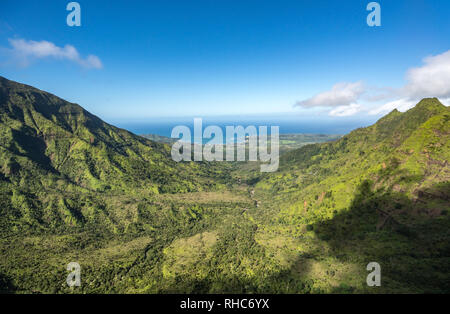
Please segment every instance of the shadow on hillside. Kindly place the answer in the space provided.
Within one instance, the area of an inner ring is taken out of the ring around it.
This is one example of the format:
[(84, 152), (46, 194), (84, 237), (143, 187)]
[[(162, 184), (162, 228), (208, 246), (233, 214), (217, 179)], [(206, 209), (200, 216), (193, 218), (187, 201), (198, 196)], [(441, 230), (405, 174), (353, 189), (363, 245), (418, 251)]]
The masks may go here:
[(10, 278), (5, 275), (1, 273), (0, 274), (0, 294), (5, 294), (12, 293), (16, 290)]
[[(314, 224), (313, 229), (319, 239), (326, 241), (330, 246), (335, 257), (344, 262), (356, 262), (365, 268), (369, 262), (378, 262), (382, 270), (382, 281), (383, 291), (392, 291), (446, 293), (450, 293), (450, 217), (448, 211), (450, 207), (449, 197), (450, 191), (450, 186), (448, 182), (423, 190), (417, 191), (417, 198), (411, 200), (403, 193), (390, 190), (374, 191), (371, 182), (365, 181), (358, 188), (351, 206), (346, 210), (338, 214), (331, 220)], [(364, 283), (366, 278), (360, 278)]]
[(56, 170), (51, 166), (51, 162), (50, 158), (46, 154), (46, 150), (47, 146), (43, 138), (38, 137), (32, 134), (33, 131), (28, 127), (21, 131), (17, 131), (12, 129), (13, 142), (17, 143), (26, 153), (22, 153), (16, 148), (14, 152), (19, 155), (27, 157), (36, 163), (40, 165), (44, 169), (56, 173)]

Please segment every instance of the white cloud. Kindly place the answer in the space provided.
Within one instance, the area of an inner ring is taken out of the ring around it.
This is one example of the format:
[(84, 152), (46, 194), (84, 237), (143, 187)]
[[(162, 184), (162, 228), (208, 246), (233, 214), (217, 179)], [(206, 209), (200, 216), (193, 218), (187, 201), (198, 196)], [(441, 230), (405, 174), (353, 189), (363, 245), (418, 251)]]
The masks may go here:
[(329, 115), (338, 117), (349, 116), (364, 110), (359, 103), (364, 102), (362, 103), (373, 108), (367, 112), (371, 115), (385, 114), (397, 108), (400, 111), (405, 111), (415, 106), (421, 99), (429, 97), (437, 97), (446, 106), (450, 106), (450, 49), (444, 53), (424, 58), (421, 66), (409, 69), (405, 75), (406, 84), (400, 88), (388, 87), (367, 87), (361, 82), (350, 83), (346, 82), (336, 84), (329, 90), (318, 94), (310, 98), (298, 102), (294, 105), (305, 108), (322, 107), (335, 108), (329, 112)]
[(424, 64), (423, 66), (410, 69), (406, 76), (407, 83), (403, 89), (403, 93), (410, 99), (415, 99), (429, 97), (435, 97), (450, 98), (450, 50), (435, 56), (429, 56), (423, 60)]
[(339, 106), (336, 108), (330, 111), (329, 114), (330, 116), (341, 117), (350, 116), (355, 114), (362, 110), (362, 109), (361, 105), (354, 103), (346, 106)]
[(450, 98), (446, 98), (444, 99), (439, 99), (443, 105), (448, 106), (446, 107), (450, 106)]
[(374, 109), (370, 111), (369, 112), (370, 115), (377, 115), (381, 113), (385, 114), (390, 112), (395, 109), (397, 109), (402, 112), (414, 107), (417, 102), (412, 100), (406, 99), (400, 99), (398, 100), (392, 101), (385, 104), (380, 107)]
[(396, 109), (400, 111), (405, 111), (413, 107), (423, 98), (432, 97), (438, 97), (444, 105), (448, 106), (450, 103), (450, 50), (441, 54), (423, 59), (424, 64), (419, 67), (409, 69), (406, 75), (406, 84), (391, 95), (400, 98), (386, 103), (380, 107), (370, 111), (369, 114), (376, 115), (382, 113), (386, 113)]
[(47, 41), (36, 41), (20, 39), (9, 39), (9, 42), (12, 48), (11, 52), (13, 56), (19, 59), (22, 65), (28, 65), (33, 58), (39, 59), (42, 58), (52, 58), (72, 61), (85, 68), (92, 69), (101, 69), (103, 66), (101, 61), (96, 55), (89, 55), (85, 58), (82, 58), (76, 48), (71, 45), (66, 45), (63, 47), (57, 47), (54, 43)]
[(331, 90), (320, 93), (310, 98), (296, 103), (295, 106), (298, 106), (306, 108), (319, 107), (336, 107), (349, 106), (355, 103), (362, 94), (365, 93), (365, 88), (363, 83), (361, 82), (350, 83), (346, 82), (342, 82), (337, 84), (333, 86)]

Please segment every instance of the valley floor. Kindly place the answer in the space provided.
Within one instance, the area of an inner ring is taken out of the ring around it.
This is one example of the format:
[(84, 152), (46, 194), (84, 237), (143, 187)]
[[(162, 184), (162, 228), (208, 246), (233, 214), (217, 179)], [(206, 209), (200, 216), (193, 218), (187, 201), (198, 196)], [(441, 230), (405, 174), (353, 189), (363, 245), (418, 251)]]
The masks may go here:
[[(232, 178), (225, 189), (218, 191), (158, 195), (144, 200), (122, 195), (103, 197), (107, 207), (114, 206), (119, 210), (110, 217), (126, 223), (119, 227), (113, 223), (100, 228), (85, 229), (50, 234), (4, 235), (0, 240), (0, 281), (3, 292), (26, 293), (261, 293), (333, 293), (448, 292), (448, 279), (450, 259), (445, 251), (429, 252), (440, 248), (426, 247), (435, 236), (447, 237), (448, 235), (427, 234), (413, 237), (387, 231), (367, 233), (361, 238), (358, 228), (354, 227), (355, 237), (336, 234), (335, 242), (305, 225), (293, 224), (276, 218), (282, 209), (267, 195), (255, 188), (252, 168), (258, 165), (240, 164), (230, 172)], [(366, 265), (374, 260), (383, 266), (383, 283), (381, 287), (368, 287)], [(66, 286), (67, 266), (72, 261), (81, 265), (82, 286), (70, 288)], [(448, 224), (448, 219), (430, 222), (427, 230), (442, 230), (442, 224)], [(356, 217), (336, 217), (337, 222), (341, 219), (361, 224), (368, 223)], [(361, 219), (371, 219), (366, 214), (362, 214)]]

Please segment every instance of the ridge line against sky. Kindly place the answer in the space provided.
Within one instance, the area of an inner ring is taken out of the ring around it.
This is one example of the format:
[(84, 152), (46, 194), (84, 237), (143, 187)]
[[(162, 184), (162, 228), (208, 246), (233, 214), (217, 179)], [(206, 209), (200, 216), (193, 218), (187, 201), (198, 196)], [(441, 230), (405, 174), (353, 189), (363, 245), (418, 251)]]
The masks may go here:
[(37, 87), (79, 104), (95, 114), (110, 120), (133, 120), (153, 117), (265, 115), (280, 113), (314, 119), (371, 119), (385, 114), (395, 108), (405, 112), (424, 97), (437, 97), (446, 105), (450, 105), (450, 3), (444, 0), (424, 1), (378, 1), (382, 9), (382, 27), (367, 27), (366, 1), (355, 0), (343, 1), (189, 1), (137, 1), (132, 5), (125, 1), (81, 1), (82, 27), (67, 27), (67, 1), (25, 1), (18, 7), (16, 1), (4, 0), (0, 5), (0, 75)]

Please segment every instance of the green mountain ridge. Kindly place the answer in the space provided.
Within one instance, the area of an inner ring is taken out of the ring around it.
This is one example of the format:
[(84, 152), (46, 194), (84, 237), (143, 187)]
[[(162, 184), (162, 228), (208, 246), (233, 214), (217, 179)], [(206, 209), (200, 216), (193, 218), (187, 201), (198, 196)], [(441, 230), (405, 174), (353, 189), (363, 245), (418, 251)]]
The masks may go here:
[[(337, 264), (350, 261), (360, 264), (359, 273), (364, 277), (364, 265), (371, 261), (379, 262), (384, 270), (384, 286), (391, 286), (378, 291), (391, 292), (437, 292), (448, 291), (450, 256), (449, 212), (450, 206), (450, 170), (448, 162), (450, 158), (450, 110), (435, 99), (425, 99), (404, 114), (395, 110), (370, 127), (355, 130), (336, 142), (308, 146), (281, 156), (280, 172), (263, 177), (256, 185), (255, 196), (268, 203), (269, 211), (273, 215), (261, 218), (265, 227), (261, 234), (269, 238), (285, 237), (297, 239), (289, 249), (293, 250), (312, 241), (304, 238), (312, 237), (318, 246), (325, 246), (334, 252), (325, 256)], [(353, 290), (359, 283), (354, 283), (343, 288)], [(314, 261), (315, 265), (324, 267), (325, 262)], [(328, 289), (325, 285), (318, 284), (318, 289)], [(320, 260), (324, 254), (318, 254)]]
[[(189, 176), (179, 177), (185, 172), (189, 172), (188, 168), (171, 160), (169, 147), (144, 139), (129, 132), (107, 124), (78, 105), (67, 102), (55, 96), (31, 87), (0, 78), (1, 121), (4, 126), (1, 144), (4, 164), (3, 168), (6, 175), (14, 172), (16, 168), (29, 166), (62, 176), (68, 180), (82, 187), (93, 190), (116, 189), (128, 190), (130, 186), (136, 188), (135, 183), (139, 182), (139, 186), (152, 190), (170, 190), (171, 181), (183, 186), (180, 191), (196, 190), (196, 185), (188, 180)], [(78, 173), (76, 169), (86, 169)], [(127, 185), (115, 185), (122, 182)]]
[[(86, 195), (90, 193), (124, 193), (132, 195), (150, 195), (164, 193), (189, 192), (214, 188), (218, 184), (210, 179), (209, 175), (214, 172), (214, 167), (206, 168), (204, 164), (192, 163), (176, 163), (170, 158), (170, 146), (150, 141), (126, 131), (107, 124), (78, 105), (70, 103), (50, 94), (29, 86), (10, 81), (0, 77), (0, 175), (6, 203), (12, 202), (12, 207), (20, 211), (12, 216), (21, 217), (32, 224), (37, 222), (42, 225), (55, 225), (55, 208), (62, 208), (61, 219), (65, 221), (65, 225), (82, 224), (86, 218), (80, 207), (67, 205), (67, 199), (61, 195)], [(43, 206), (48, 208), (48, 213), (42, 210)], [(73, 199), (70, 203), (80, 203)], [(6, 224), (11, 225), (12, 218)]]
[[(450, 289), (450, 215), (450, 167), (450, 111), (435, 98), (425, 99), (407, 112), (393, 111), (369, 127), (358, 129), (332, 142), (312, 144), (282, 154), (279, 171), (272, 173), (258, 173), (258, 163), (176, 163), (171, 160), (169, 145), (154, 142), (108, 124), (78, 106), (47, 93), (0, 77), (0, 291), (20, 293), (302, 293), (448, 293)], [(67, 263), (78, 261), (82, 268), (82, 286), (72, 289), (65, 285)], [(382, 269), (382, 287), (368, 287), (366, 283), (368, 262), (378, 262)]]

